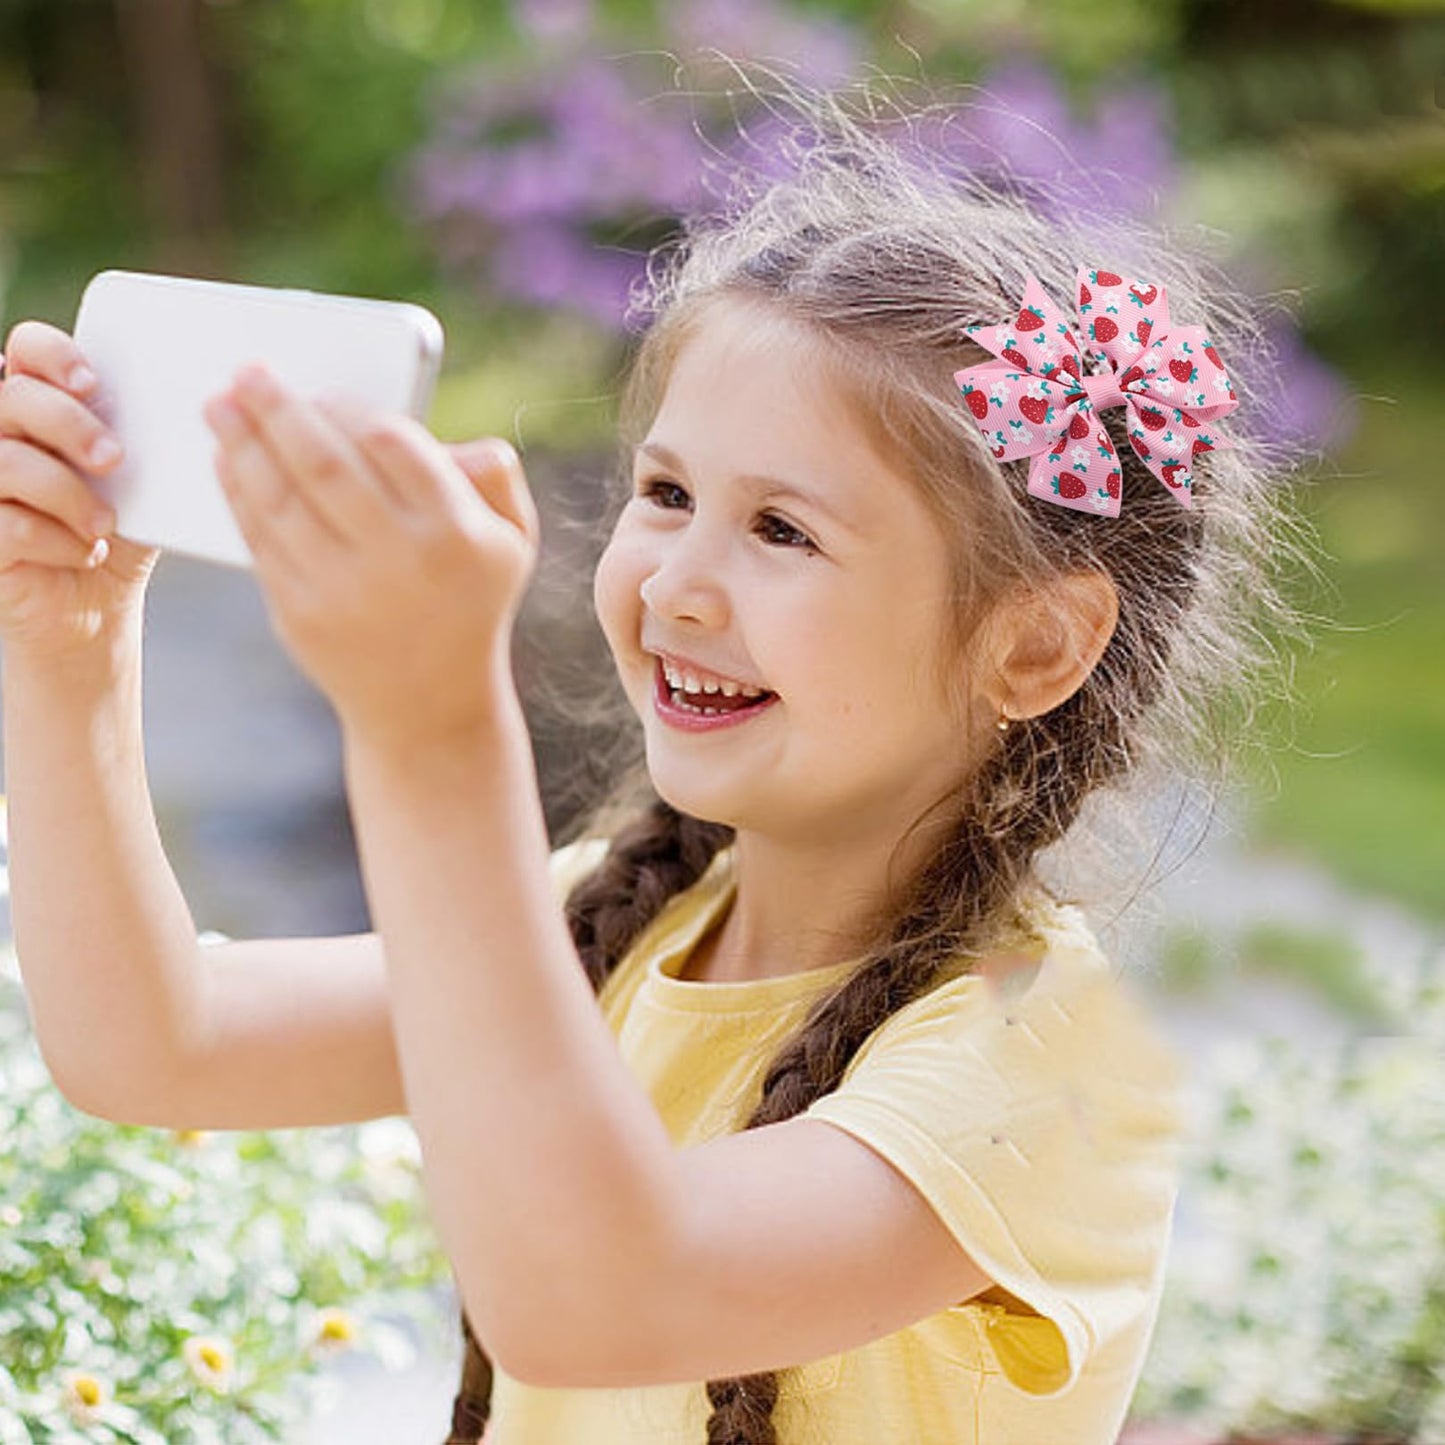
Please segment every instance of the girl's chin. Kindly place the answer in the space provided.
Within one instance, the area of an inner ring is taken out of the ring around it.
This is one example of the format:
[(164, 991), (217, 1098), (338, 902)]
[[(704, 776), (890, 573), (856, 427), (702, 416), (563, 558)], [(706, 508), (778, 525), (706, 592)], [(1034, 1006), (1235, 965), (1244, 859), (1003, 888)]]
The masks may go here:
[(735, 811), (727, 806), (726, 800), (716, 795), (715, 791), (692, 789), (685, 786), (674, 786), (666, 776), (660, 776), (649, 768), (649, 774), (654, 790), (662, 801), (678, 812), (703, 822), (722, 824), (736, 828), (740, 826), (741, 819)]

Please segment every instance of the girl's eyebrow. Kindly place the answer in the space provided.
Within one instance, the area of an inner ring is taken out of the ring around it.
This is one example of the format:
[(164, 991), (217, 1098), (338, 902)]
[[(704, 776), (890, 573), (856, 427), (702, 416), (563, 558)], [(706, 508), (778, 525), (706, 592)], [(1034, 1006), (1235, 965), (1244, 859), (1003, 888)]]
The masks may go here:
[[(818, 493), (774, 477), (757, 474), (742, 474), (736, 479), (772, 496), (786, 496), (818, 509), (842, 527), (856, 536), (864, 536), (862, 529), (839, 511), (835, 506)], [(635, 452), (646, 454), (670, 470), (686, 476), (686, 468), (678, 455), (663, 444), (654, 442), (641, 442), (634, 448)]]

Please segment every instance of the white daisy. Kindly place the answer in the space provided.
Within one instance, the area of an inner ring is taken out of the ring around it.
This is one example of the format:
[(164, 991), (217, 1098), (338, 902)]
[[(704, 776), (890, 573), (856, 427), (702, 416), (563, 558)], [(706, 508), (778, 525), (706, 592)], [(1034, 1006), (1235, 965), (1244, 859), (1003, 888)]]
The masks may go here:
[(182, 1352), (186, 1363), (197, 1381), (216, 1393), (223, 1394), (229, 1390), (234, 1370), (234, 1353), (229, 1340), (216, 1336), (192, 1336), (183, 1341)]
[(85, 1428), (100, 1421), (109, 1397), (109, 1389), (101, 1379), (87, 1372), (75, 1370), (67, 1373), (64, 1379), (62, 1395), (62, 1406), (69, 1419), (78, 1426)]
[(310, 1348), (319, 1358), (327, 1358), (354, 1348), (357, 1331), (352, 1317), (344, 1310), (329, 1306), (319, 1312), (312, 1327)]

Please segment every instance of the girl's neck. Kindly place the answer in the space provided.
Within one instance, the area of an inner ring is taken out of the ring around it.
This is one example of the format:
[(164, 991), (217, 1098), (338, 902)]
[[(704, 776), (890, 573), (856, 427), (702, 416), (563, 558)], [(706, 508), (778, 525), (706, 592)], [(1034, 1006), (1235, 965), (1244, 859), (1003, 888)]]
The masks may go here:
[[(691, 953), (680, 977), (691, 981), (736, 982), (787, 976), (834, 966), (858, 958), (861, 953), (859, 926), (863, 917), (855, 894), (850, 903), (842, 860), (822, 864), (787, 860), (795, 865), (782, 875), (783, 860), (767, 846), (739, 838), (730, 845), (728, 860), (719, 865), (732, 870), (732, 896)], [(786, 877), (786, 886), (776, 887)]]

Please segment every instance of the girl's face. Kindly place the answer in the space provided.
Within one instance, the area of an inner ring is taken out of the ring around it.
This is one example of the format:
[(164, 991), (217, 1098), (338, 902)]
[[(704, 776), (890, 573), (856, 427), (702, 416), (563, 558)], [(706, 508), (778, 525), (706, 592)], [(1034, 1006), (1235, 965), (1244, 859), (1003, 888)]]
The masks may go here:
[[(598, 565), (594, 585), (595, 608), (628, 697), (643, 723), (649, 776), (661, 797), (692, 816), (801, 843), (825, 839), (846, 846), (893, 839), (963, 775), (976, 727), (938, 683), (948, 609), (949, 568), (944, 539), (916, 489), (880, 456), (819, 360), (816, 347), (798, 329), (755, 306), (727, 302), (712, 306), (677, 358), (656, 416), (634, 459), (632, 492)], [(690, 731), (659, 708), (660, 653), (716, 675), (776, 692), (776, 699), (724, 727)]]

